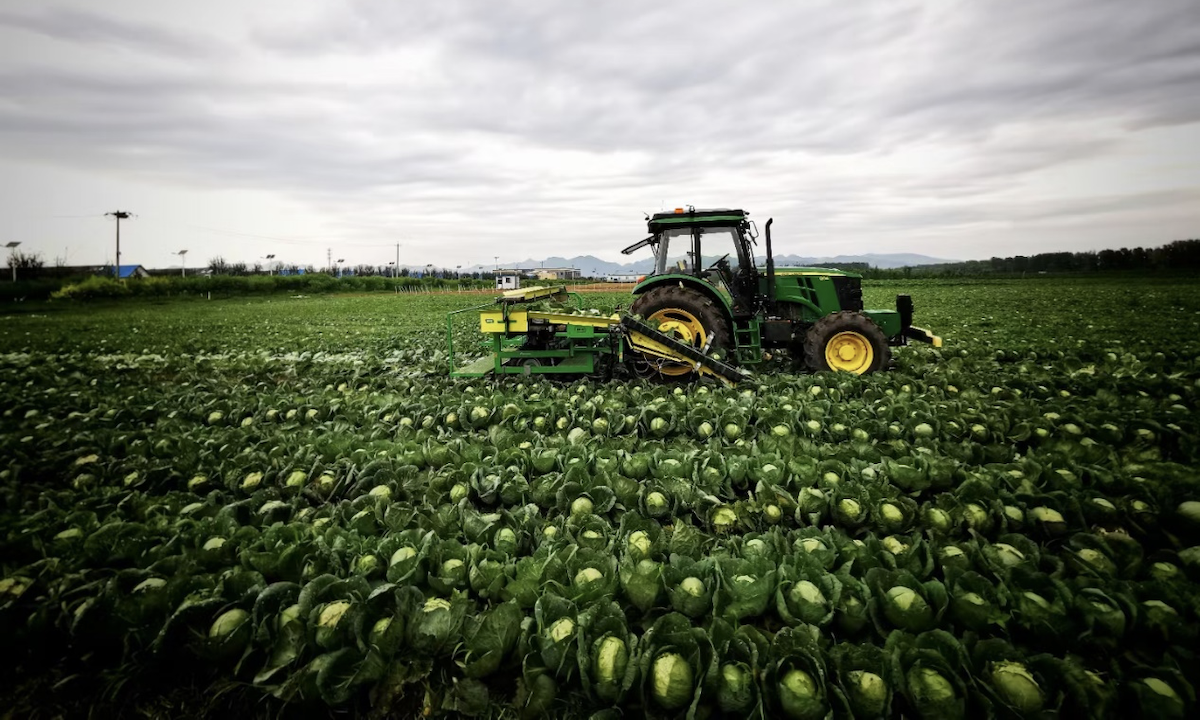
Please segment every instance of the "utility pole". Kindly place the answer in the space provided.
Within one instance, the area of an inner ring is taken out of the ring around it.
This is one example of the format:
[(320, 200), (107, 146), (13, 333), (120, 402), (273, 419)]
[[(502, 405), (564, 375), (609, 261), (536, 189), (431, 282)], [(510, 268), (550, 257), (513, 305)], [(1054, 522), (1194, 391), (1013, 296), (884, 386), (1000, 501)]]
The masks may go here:
[(118, 211), (111, 212), (104, 214), (113, 216), (116, 220), (116, 257), (114, 267), (114, 276), (119, 278), (120, 258), (121, 254), (120, 249), (120, 220), (131, 218), (131, 213), (127, 211)]
[(6, 247), (10, 250), (10, 257), (9, 261), (12, 272), (12, 280), (14, 284), (17, 279), (15, 253), (15, 248), (21, 244), (20, 240), (7, 243)]
[(400, 245), (398, 242), (396, 245), (396, 255), (395, 266), (393, 274), (393, 278), (398, 277), (398, 273), (400, 266)]
[(188, 252), (187, 248), (177, 252), (181, 259), (181, 277), (186, 277), (186, 266), (185, 257)]
[(327, 267), (332, 268), (333, 265), (331, 248), (327, 248)]

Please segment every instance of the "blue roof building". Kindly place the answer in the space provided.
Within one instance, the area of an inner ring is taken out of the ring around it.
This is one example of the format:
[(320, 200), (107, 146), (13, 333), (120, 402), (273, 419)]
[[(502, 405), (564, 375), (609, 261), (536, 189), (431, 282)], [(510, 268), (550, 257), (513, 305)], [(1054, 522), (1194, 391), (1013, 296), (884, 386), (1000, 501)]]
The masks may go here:
[(120, 265), (117, 269), (117, 277), (121, 279), (134, 278), (142, 278), (149, 277), (149, 274), (142, 265)]

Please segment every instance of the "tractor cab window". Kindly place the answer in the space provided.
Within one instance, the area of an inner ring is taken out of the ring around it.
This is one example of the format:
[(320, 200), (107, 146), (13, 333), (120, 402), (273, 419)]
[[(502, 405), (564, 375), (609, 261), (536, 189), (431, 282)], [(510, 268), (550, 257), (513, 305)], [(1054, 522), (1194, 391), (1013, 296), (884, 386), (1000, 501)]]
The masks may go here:
[(662, 274), (680, 271), (679, 264), (684, 263), (683, 272), (691, 273), (695, 272), (695, 262), (691, 255), (692, 249), (692, 239), (691, 230), (686, 228), (677, 228), (661, 233), (659, 242), (656, 249), (655, 274)]
[(747, 243), (743, 243), (740, 233), (736, 228), (728, 227), (713, 227), (711, 228), (700, 228), (702, 252), (704, 256), (703, 267), (707, 268), (728, 253), (728, 261), (732, 270), (735, 275), (746, 269), (754, 269), (754, 258)]

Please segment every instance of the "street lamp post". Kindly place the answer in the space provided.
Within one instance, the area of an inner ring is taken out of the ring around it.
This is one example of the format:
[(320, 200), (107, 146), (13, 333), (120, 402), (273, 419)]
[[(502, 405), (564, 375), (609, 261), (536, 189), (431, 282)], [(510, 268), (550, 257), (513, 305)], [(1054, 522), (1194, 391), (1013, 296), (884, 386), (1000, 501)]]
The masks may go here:
[(267, 260), (268, 262), (267, 264), (269, 275), (273, 275), (273, 270), (270, 261), (274, 259), (277, 256), (274, 254), (266, 254), (263, 259)]
[(337, 266), (337, 277), (340, 278), (342, 277), (342, 273), (341, 264), (345, 262), (345, 259), (340, 258), (336, 260)]
[(391, 268), (392, 276), (394, 279), (396, 276), (396, 268), (394, 267), (396, 263), (394, 261), (390, 261), (386, 264)]
[(9, 260), (12, 273), (12, 282), (16, 283), (16, 271), (15, 248), (21, 244), (20, 241), (14, 241), (6, 244), (6, 246), (10, 251), (10, 256)]
[(179, 251), (178, 250), (175, 254), (179, 255), (181, 259), (181, 277), (186, 277), (186, 266), (185, 257), (188, 252), (187, 248)]

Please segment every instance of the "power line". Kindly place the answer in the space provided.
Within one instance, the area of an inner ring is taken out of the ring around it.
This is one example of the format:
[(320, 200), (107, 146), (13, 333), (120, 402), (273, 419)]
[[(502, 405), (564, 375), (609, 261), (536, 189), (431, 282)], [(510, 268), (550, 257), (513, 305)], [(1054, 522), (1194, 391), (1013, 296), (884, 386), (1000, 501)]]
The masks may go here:
[[(247, 232), (222, 228), (166, 221), (156, 218), (147, 218), (138, 214), (139, 219), (198, 230), (223, 235), (260, 239), (305, 246), (324, 244), (329, 238), (329, 234), (319, 235), (286, 237)], [(43, 216), (50, 219), (95, 219), (116, 215), (112, 212), (95, 214), (66, 214)], [(340, 241), (338, 245), (369, 248), (392, 248), (395, 243), (369, 243)], [(361, 223), (347, 223), (355, 226), (381, 228), (382, 226), (369, 225)]]
[[(327, 242), (329, 238), (328, 234), (323, 235), (288, 237), (265, 235), (218, 228), (181, 223), (180, 226), (228, 236), (244, 237), (267, 240), (300, 246), (311, 247)], [(374, 243), (360, 243), (339, 241), (339, 245), (374, 248), (392, 247), (394, 244)]]

